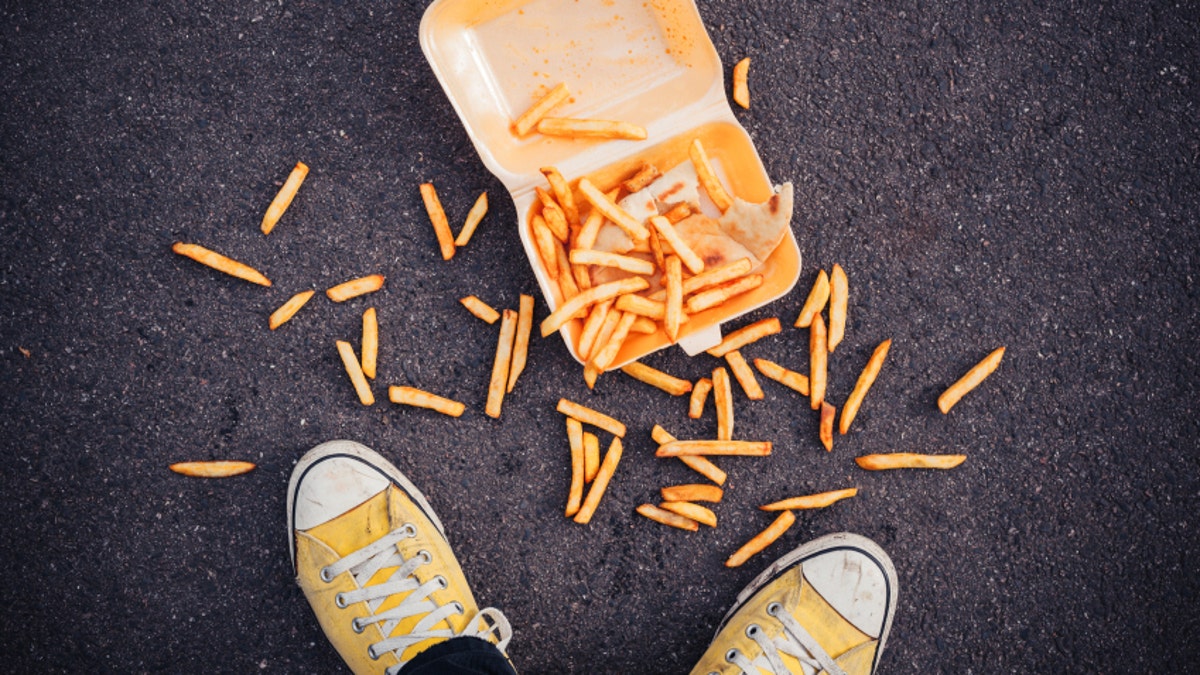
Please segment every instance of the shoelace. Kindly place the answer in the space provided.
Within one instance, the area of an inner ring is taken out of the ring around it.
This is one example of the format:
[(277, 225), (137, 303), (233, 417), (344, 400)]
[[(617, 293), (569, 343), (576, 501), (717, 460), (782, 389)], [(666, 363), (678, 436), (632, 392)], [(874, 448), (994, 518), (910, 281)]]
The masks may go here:
[[(401, 540), (417, 536), (416, 526), (409, 523), (322, 569), (320, 573), (323, 581), (329, 582), (349, 570), (360, 587), (356, 590), (340, 593), (335, 598), (336, 605), (343, 608), (359, 602), (366, 602), (371, 614), (353, 619), (352, 628), (357, 634), (373, 623), (379, 623), (383, 635), (388, 636), (403, 619), (425, 614), (409, 634), (387, 638), (370, 646), (368, 652), (372, 660), (391, 650), (401, 662), (387, 670), (387, 675), (395, 675), (406, 662), (400, 656), (411, 645), (430, 639), (470, 636), (486, 639), (494, 633), (499, 640), (495, 646), (504, 651), (512, 636), (511, 627), (506, 617), (496, 608), (481, 609), (458, 633), (449, 628), (433, 628), (453, 615), (465, 613), (464, 607), (457, 601), (440, 606), (428, 598), (432, 593), (447, 587), (447, 580), (439, 575), (423, 583), (418, 583), (413, 574), (421, 566), (432, 562), (432, 555), (423, 549), (409, 559), (404, 559), (396, 545)], [(375, 573), (387, 567), (398, 567), (384, 583), (365, 586)], [(409, 593), (397, 606), (382, 613), (375, 612), (391, 595)]]
[(757, 643), (763, 655), (752, 660), (736, 649), (731, 649), (726, 655), (726, 660), (740, 668), (744, 675), (757, 675), (761, 668), (768, 668), (776, 675), (788, 675), (792, 673), (783, 663), (780, 653), (791, 656), (827, 675), (847, 675), (832, 658), (800, 623), (778, 603), (771, 603), (767, 608), (767, 613), (781, 623), (784, 630), (780, 636), (772, 640), (760, 626), (752, 624), (747, 627), (747, 635)]

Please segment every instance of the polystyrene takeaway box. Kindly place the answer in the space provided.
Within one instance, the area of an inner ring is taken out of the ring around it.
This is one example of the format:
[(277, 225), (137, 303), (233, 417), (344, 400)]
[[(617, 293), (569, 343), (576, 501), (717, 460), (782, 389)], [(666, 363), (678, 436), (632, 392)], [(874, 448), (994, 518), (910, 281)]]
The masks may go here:
[[(530, 234), (529, 222), (534, 212), (535, 186), (546, 186), (540, 167), (555, 166), (574, 184), (585, 176), (604, 192), (612, 188), (646, 161), (666, 170), (688, 159), (688, 145), (700, 137), (716, 170), (731, 193), (751, 202), (766, 202), (774, 190), (751, 139), (734, 116), (725, 95), (722, 65), (692, 0), (435, 0), (424, 14), (419, 34), (423, 51), (486, 166), (500, 179), (513, 198), (519, 220), (518, 232), (547, 304), (553, 309), (561, 303), (560, 291), (545, 271)], [(680, 345), (692, 356), (720, 342), (720, 325), (789, 293), (799, 277), (801, 259), (794, 235), (789, 227), (785, 238), (758, 271), (766, 279), (760, 287), (688, 319), (680, 329)], [(519, 139), (511, 129), (511, 122), (554, 86), (566, 82), (573, 96), (552, 115), (629, 121), (647, 128), (647, 141), (565, 139), (534, 134)], [(611, 367), (616, 368), (670, 344), (664, 330), (648, 335), (630, 335)], [(574, 357), (581, 321), (571, 321), (564, 329), (564, 340)]]

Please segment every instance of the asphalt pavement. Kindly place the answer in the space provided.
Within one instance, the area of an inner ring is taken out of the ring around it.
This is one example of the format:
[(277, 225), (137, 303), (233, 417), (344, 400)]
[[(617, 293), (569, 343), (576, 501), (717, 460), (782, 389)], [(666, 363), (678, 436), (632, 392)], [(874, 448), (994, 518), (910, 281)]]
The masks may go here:
[[(764, 401), (736, 400), (736, 435), (775, 443), (771, 458), (721, 461), (730, 474), (717, 528), (690, 533), (664, 528), (633, 513), (663, 485), (694, 479), (687, 467), (654, 458), (649, 429), (658, 422), (680, 436), (712, 437), (714, 418), (687, 419), (685, 402), (614, 372), (590, 392), (561, 338), (533, 339), (527, 369), (496, 421), (482, 413), (497, 332), (458, 305), (465, 294), (514, 309), (521, 293), (537, 295), (537, 318), (548, 312), (516, 234), (516, 211), (503, 186), (483, 165), (417, 43), (424, 2), (160, 1), (141, 3), (6, 2), (0, 8), (0, 553), (0, 651), (8, 672), (338, 672), (342, 667), (293, 581), (286, 549), (285, 488), (293, 464), (309, 447), (336, 437), (360, 441), (389, 457), (430, 497), (482, 603), (502, 609), (516, 629), (509, 653), (522, 673), (687, 673), (737, 593), (776, 556), (817, 535), (847, 530), (871, 537), (889, 552), (899, 573), (899, 607), (880, 673), (1200, 672), (1200, 452), (1197, 276), (1200, 272), (1200, 12), (1194, 2), (700, 2), (700, 12), (726, 68), (750, 55), (752, 108), (738, 111), (772, 179), (796, 184), (795, 230), (805, 264), (792, 293), (734, 324), (778, 315), (785, 330), (744, 350), (805, 372), (806, 332), (790, 327), (818, 270), (841, 264), (851, 284), (847, 338), (831, 358), (830, 400), (841, 404), (875, 344), (891, 337), (892, 351), (853, 428), (827, 453), (817, 441), (817, 419), (800, 396), (763, 379)], [(619, 416), (629, 427), (625, 456), (592, 524), (582, 527), (561, 516), (570, 472), (560, 396)], [(771, 499), (855, 486), (858, 497), (803, 514), (781, 541), (737, 570), (722, 565), (731, 552), (771, 520), (755, 507)], [(375, 406), (359, 405), (333, 343), (357, 338), (365, 307), (377, 307), (382, 333)], [(479, 191), (488, 191), (492, 207), (470, 244), (443, 262), (417, 190), (422, 181), (435, 182), (456, 229)], [(388, 277), (382, 292), (337, 305), (319, 295), (281, 330), (268, 330), (265, 317), (292, 294), (376, 272)], [(952, 471), (862, 472), (852, 457), (892, 451), (966, 453), (966, 463)], [(174, 241), (200, 242), (268, 272), (269, 290), (224, 276), (170, 253)], [(999, 370), (945, 416), (934, 405), (939, 392), (999, 345), (1008, 349)], [(411, 384), (463, 401), (468, 410), (459, 420), (386, 402), (386, 384)], [(297, 198), (269, 238), (258, 231), (262, 214), (295, 161), (312, 168)], [(237, 479), (201, 480), (170, 473), (168, 464), (191, 459), (249, 459), (258, 469)], [(688, 380), (709, 374), (718, 361), (668, 349), (645, 362)]]

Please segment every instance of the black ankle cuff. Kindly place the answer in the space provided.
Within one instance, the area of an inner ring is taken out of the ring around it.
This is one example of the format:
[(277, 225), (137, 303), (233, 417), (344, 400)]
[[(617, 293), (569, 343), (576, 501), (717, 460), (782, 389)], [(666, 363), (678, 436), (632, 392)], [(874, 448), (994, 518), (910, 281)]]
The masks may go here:
[(463, 636), (455, 638), (436, 644), (420, 653), (401, 669), (400, 675), (516, 675), (515, 671), (503, 653), (492, 644), (480, 638)]

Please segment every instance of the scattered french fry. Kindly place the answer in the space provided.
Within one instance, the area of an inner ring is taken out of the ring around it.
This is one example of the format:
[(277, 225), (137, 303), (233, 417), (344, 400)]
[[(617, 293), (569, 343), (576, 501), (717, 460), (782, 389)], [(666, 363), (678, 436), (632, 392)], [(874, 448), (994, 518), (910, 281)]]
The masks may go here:
[(682, 271), (681, 262), (678, 256), (672, 255), (666, 257), (664, 280), (667, 294), (664, 317), (664, 329), (669, 339), (673, 344), (677, 339), (683, 315)]
[(694, 314), (719, 305), (733, 297), (752, 290), (762, 285), (764, 278), (762, 274), (753, 274), (717, 287), (693, 295), (686, 301), (686, 308), (689, 314)]
[(750, 99), (748, 87), (748, 72), (750, 64), (750, 57), (745, 57), (734, 66), (732, 77), (732, 96), (735, 102), (745, 109), (749, 109), (750, 105)]
[(614, 361), (628, 335), (630, 327), (636, 318), (634, 314), (623, 313), (609, 340), (601, 350), (593, 357), (592, 362), (601, 372), (606, 371)]
[(591, 483), (595, 478), (600, 466), (599, 440), (597, 436), (589, 432), (583, 432), (583, 439), (584, 465), (584, 482)]
[(208, 249), (199, 245), (177, 242), (172, 247), (173, 252), (229, 275), (263, 286), (271, 286), (271, 281), (256, 269)]
[(494, 418), (499, 418), (501, 411), (509, 373), (518, 314), (513, 310), (505, 309), (502, 316), (501, 325), (485, 409), (487, 415)]
[(648, 238), (649, 233), (645, 226), (621, 207), (612, 199), (593, 185), (587, 178), (581, 178), (578, 184), (578, 188), (587, 201), (592, 204), (593, 209), (622, 229), (637, 242)]
[(878, 345), (860, 375), (853, 390), (843, 406), (839, 424), (839, 430), (842, 435), (846, 434), (866, 395), (876, 378), (890, 349), (891, 339), (887, 339)]
[(588, 362), (585, 366), (583, 376), (584, 374), (585, 383), (589, 390), (594, 389), (595, 384), (600, 373), (600, 369), (596, 367), (594, 363)]
[(689, 403), (689, 408), (688, 417), (692, 419), (698, 419), (702, 416), (705, 403), (709, 394), (713, 388), (713, 383), (711, 379), (707, 378), (700, 378), (693, 387)]
[(311, 298), (316, 292), (312, 290), (308, 290), (296, 294), (271, 314), (269, 318), (269, 327), (271, 331), (276, 329), (291, 319)]
[(731, 384), (728, 373), (724, 368), (719, 367), (713, 370), (712, 377), (717, 425), (717, 439), (728, 441), (733, 439), (734, 413)]
[(533, 323), (534, 297), (522, 293), (519, 299), (518, 318), (513, 353), (506, 388), (506, 393), (511, 393), (518, 378), (526, 366), (529, 342)]
[(717, 522), (716, 515), (709, 509), (700, 505), (685, 501), (665, 501), (659, 505), (665, 510), (695, 521), (701, 524), (716, 528)]
[(488, 198), (485, 190), (477, 199), (467, 216), (463, 227), (454, 242), (456, 247), (466, 246), (476, 230), (478, 225), (486, 214), (488, 210)]
[(591, 425), (607, 431), (617, 437), (625, 437), (626, 429), (624, 424), (609, 416), (587, 407), (561, 397), (556, 409), (561, 413), (579, 420), (583, 423)]
[(513, 125), (513, 129), (517, 136), (522, 137), (528, 135), (549, 112), (568, 99), (570, 95), (570, 91), (565, 83), (561, 83), (551, 90), (520, 116), (516, 120)]
[(393, 403), (429, 409), (453, 417), (460, 417), (465, 410), (465, 405), (460, 402), (430, 393), (416, 388), (404, 386), (390, 386), (389, 391), (389, 400)]
[(572, 418), (567, 418), (567, 425), (570, 453), (572, 464), (572, 476), (565, 513), (566, 517), (573, 517), (578, 511), (582, 502), (583, 490), (586, 478), (585, 453), (581, 422)]
[(681, 202), (662, 215), (666, 220), (673, 225), (690, 216), (692, 212), (690, 206), (685, 202)]
[(632, 274), (651, 275), (655, 273), (655, 266), (653, 262), (638, 258), (614, 253), (591, 250), (576, 249), (571, 251), (569, 258), (571, 263), (583, 265), (593, 265), (617, 268)]
[(813, 319), (810, 325), (810, 403), (813, 410), (818, 410), (824, 399), (827, 381), (827, 363), (828, 355), (825, 323), (821, 316), (817, 315)]
[(449, 260), (455, 255), (455, 240), (450, 228), (447, 217), (432, 183), (421, 183), (420, 192), (429, 218), (431, 222), (444, 260)]
[(580, 215), (569, 184), (557, 168), (552, 167), (543, 167), (539, 170), (546, 178), (558, 203), (561, 207), (570, 225), (575, 226), (580, 225)]
[(829, 277), (824, 270), (820, 270), (818, 276), (794, 325), (799, 328), (805, 328), (809, 327), (814, 317), (820, 314), (829, 299), (830, 291)]
[(502, 317), (499, 312), (485, 302), (473, 295), (460, 298), (460, 303), (473, 315), (489, 324), (493, 324)]
[(779, 320), (776, 316), (755, 322), (725, 336), (719, 344), (706, 352), (710, 355), (717, 358), (721, 358), (731, 351), (735, 351), (760, 339), (781, 332), (781, 325)]
[(559, 118), (545, 117), (537, 125), (537, 130), (544, 135), (586, 139), (606, 139), (645, 140), (647, 136), (646, 128), (624, 121), (591, 119)]
[(645, 517), (658, 523), (689, 531), (694, 531), (698, 530), (698, 523), (694, 521), (651, 504), (643, 504), (637, 507), (636, 512)]
[(558, 246), (557, 240), (542, 216), (535, 214), (531, 220), (531, 229), (535, 244), (548, 276), (556, 281), (559, 275), (557, 250)]
[(555, 237), (561, 242), (569, 241), (570, 232), (565, 213), (552, 195), (539, 186), (535, 188), (537, 194), (542, 205), (542, 216)]
[(857, 496), (857, 487), (825, 492), (786, 499), (761, 506), (759, 510), (768, 511), (801, 510), (823, 508), (843, 499)]
[[(599, 334), (613, 306), (613, 300), (598, 303), (593, 306), (586, 320), (577, 345), (577, 356), (585, 362), (590, 361), (590, 356)], [(613, 325), (615, 329), (615, 320)]]
[(976, 387), (993, 372), (995, 371), (1004, 355), (1005, 347), (1000, 347), (992, 352), (976, 365), (969, 370), (966, 374), (943, 393), (938, 399), (938, 408), (946, 415), (954, 405), (967, 393)]
[(742, 388), (747, 397), (751, 400), (760, 400), (764, 398), (764, 393), (758, 383), (753, 371), (742, 356), (739, 351), (735, 350), (727, 353), (725, 357), (730, 369)]
[(743, 564), (751, 557), (760, 552), (784, 534), (795, 522), (795, 515), (790, 511), (783, 511), (772, 524), (755, 536), (740, 548), (726, 561), (725, 566), (730, 568), (737, 567)]
[(351, 346), (348, 342), (337, 340), (336, 345), (348, 375), (362, 404), (367, 406), (373, 405), (375, 401), (373, 394), (362, 370), (361, 365)]
[(623, 183), (625, 190), (630, 193), (635, 193), (647, 187), (657, 179), (661, 174), (660, 170), (653, 164), (643, 163), (638, 171)]
[(831, 354), (844, 337), (848, 304), (848, 283), (846, 275), (840, 265), (835, 263), (833, 266), (830, 279), (829, 316), (828, 339), (828, 349)]
[(257, 466), (253, 463), (244, 461), (219, 460), (213, 461), (180, 462), (169, 465), (171, 471), (191, 477), (214, 478), (230, 477), (246, 473), (252, 470)]
[(364, 311), (362, 327), (361, 362), (362, 369), (366, 377), (373, 380), (376, 376), (378, 353), (378, 322), (376, 309), (372, 307)]
[(610, 311), (604, 320), (600, 328), (595, 341), (587, 358), (589, 364), (594, 364), (594, 359), (607, 345), (611, 339), (623, 315), (620, 311)]
[(679, 257), (681, 261), (693, 275), (702, 273), (705, 269), (705, 263), (688, 245), (677, 232), (669, 220), (662, 216), (653, 216), (650, 221), (654, 228), (659, 234), (670, 246)]
[(634, 293), (646, 289), (649, 285), (646, 279), (639, 277), (628, 278), (606, 283), (581, 292), (578, 296), (564, 303), (542, 321), (540, 328), (542, 337), (546, 337), (558, 330), (579, 312), (598, 302), (604, 301), (628, 293)]
[[(699, 473), (718, 485), (725, 485), (727, 474), (704, 456), (693, 455), (695, 456), (679, 456), (678, 459), (688, 467)], [(651, 435), (654, 441), (661, 445), (678, 440), (659, 425), (654, 425)]]
[(626, 365), (620, 370), (633, 378), (660, 389), (674, 396), (681, 396), (693, 390), (691, 381), (681, 379), (640, 363), (635, 362)]
[(297, 162), (283, 185), (270, 204), (262, 220), (261, 230), (264, 235), (270, 234), (279, 220), (290, 205), (307, 175), (309, 168), (302, 162)]
[(958, 454), (930, 455), (926, 454), (904, 453), (885, 453), (868, 455), (855, 458), (855, 462), (863, 469), (872, 470), (884, 470), (909, 468), (932, 469), (950, 469), (958, 466), (966, 459), (966, 455)]
[(810, 394), (809, 378), (799, 373), (787, 369), (771, 361), (764, 359), (754, 359), (754, 364), (763, 375), (792, 389), (805, 396)]
[(351, 280), (327, 289), (326, 294), (329, 299), (335, 302), (342, 302), (366, 294), (380, 290), (384, 286), (385, 278), (382, 274), (374, 274)]
[(723, 213), (733, 204), (733, 200), (723, 186), (718, 177), (699, 138), (696, 138), (689, 147), (689, 154), (691, 161), (694, 166), (701, 185), (717, 208)]
[(723, 490), (718, 486), (703, 484), (681, 484), (683, 485), (666, 486), (661, 488), (661, 496), (664, 501), (686, 501), (690, 502), (701, 501), (719, 503), (723, 496)]
[(712, 440), (689, 440), (687, 441), (675, 441), (659, 446), (656, 452), (656, 457), (673, 457), (687, 455), (694, 455), (713, 456), (717, 455), (728, 456), (767, 456), (771, 454), (772, 446), (771, 441), (734, 441)]
[(623, 446), (620, 438), (613, 438), (609, 448), (579, 511), (574, 518), (575, 523), (587, 524), (592, 517), (613, 475), (622, 456)]
[(827, 452), (832, 451), (833, 443), (833, 424), (837, 409), (826, 401), (822, 401), (821, 405), (820, 414), (819, 437)]

